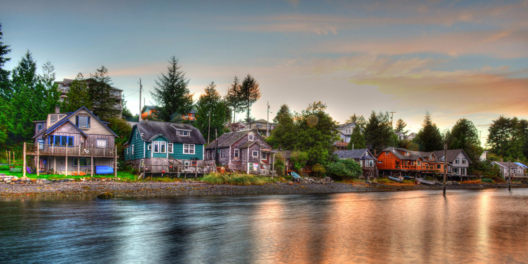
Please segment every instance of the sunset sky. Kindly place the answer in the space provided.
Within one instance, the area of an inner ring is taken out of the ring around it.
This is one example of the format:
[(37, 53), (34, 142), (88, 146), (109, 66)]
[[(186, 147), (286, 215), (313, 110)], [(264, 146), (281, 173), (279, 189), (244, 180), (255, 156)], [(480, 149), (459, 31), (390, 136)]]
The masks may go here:
[[(249, 73), (260, 82), (262, 96), (252, 109), (252, 116), (266, 119), (266, 101), (271, 104), (270, 120), (283, 103), (300, 113), (311, 101), (325, 101), (333, 118), (342, 123), (354, 113), (368, 117), (372, 111), (395, 111), (394, 119), (403, 118), (412, 132), (418, 132), (427, 110), (442, 131), (452, 127), (457, 120), (464, 117), (472, 120), (485, 139), (490, 122), (501, 115), (528, 118), (528, 1), (430, 1), (426, 3), (415, 1), (101, 1), (0, 1), (0, 21), (4, 35), (3, 43), (11, 46), (10, 61), (5, 68), (12, 69), (28, 49), (40, 65), (49, 60), (55, 66), (57, 79), (74, 78), (79, 71), (87, 76), (102, 65), (106, 66), (115, 86), (124, 90), (129, 108), (134, 114), (139, 111), (138, 81), (141, 76), (145, 91), (153, 91), (154, 81), (161, 72), (165, 72), (168, 58), (176, 56), (190, 81), (190, 88), (196, 99), (210, 81), (214, 81), (223, 96), (235, 75), (242, 78)], [(155, 103), (147, 92), (147, 104)]]

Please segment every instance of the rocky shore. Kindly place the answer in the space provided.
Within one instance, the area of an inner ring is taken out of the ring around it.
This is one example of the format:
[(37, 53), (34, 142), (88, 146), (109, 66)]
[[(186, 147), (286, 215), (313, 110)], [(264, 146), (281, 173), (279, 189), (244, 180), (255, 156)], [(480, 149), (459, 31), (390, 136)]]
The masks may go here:
[[(337, 183), (333, 182), (307, 183), (280, 182), (257, 186), (215, 185), (194, 181), (166, 182), (126, 182), (108, 179), (96, 181), (76, 181), (70, 180), (56, 181), (21, 179), (8, 182), (0, 182), (0, 197), (22, 197), (55, 197), (59, 198), (74, 197), (95, 198), (103, 193), (105, 197), (160, 197), (190, 195), (244, 195), (267, 194), (308, 194), (329, 193), (362, 192), (405, 191), (416, 190), (442, 190), (442, 185), (431, 186), (419, 185), (394, 185), (355, 183)], [(476, 190), (490, 188), (507, 188), (507, 183), (498, 184), (490, 183), (477, 184), (449, 185), (448, 190), (461, 189), (469, 189)], [(512, 188), (528, 188), (528, 184), (512, 184)]]

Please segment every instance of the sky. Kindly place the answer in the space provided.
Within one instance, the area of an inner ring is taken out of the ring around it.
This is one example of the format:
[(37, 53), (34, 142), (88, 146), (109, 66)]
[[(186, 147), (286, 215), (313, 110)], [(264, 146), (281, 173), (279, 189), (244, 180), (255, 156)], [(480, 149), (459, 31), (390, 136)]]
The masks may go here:
[(500, 116), (528, 118), (528, 1), (325, 1), (287, 0), (279, 1), (136, 1), (52, 1), (0, 0), (0, 21), (4, 35), (3, 43), (11, 46), (10, 60), (5, 67), (11, 69), (16, 66), (25, 52), (30, 51), (40, 66), (48, 60), (55, 66), (57, 80), (74, 77), (80, 72), (87, 76), (103, 65), (108, 68), (114, 86), (124, 90), (128, 108), (134, 113), (139, 112), (139, 81), (141, 77), (147, 104), (156, 104), (150, 94), (158, 77), (166, 71), (170, 57), (175, 56), (189, 81), (189, 87), (196, 100), (210, 82), (214, 82), (223, 96), (236, 75), (241, 79), (249, 73), (259, 82), (262, 96), (252, 107), (252, 117), (267, 119), (266, 104), (270, 104), (270, 121), (283, 103), (299, 113), (315, 100), (326, 103), (331, 116), (341, 124), (353, 114), (369, 116), (372, 111), (394, 112), (394, 120), (403, 119), (411, 132), (418, 132), (427, 111), (442, 131), (449, 129), (462, 117), (471, 120), (482, 134), (480, 140), (485, 141), (490, 123)]

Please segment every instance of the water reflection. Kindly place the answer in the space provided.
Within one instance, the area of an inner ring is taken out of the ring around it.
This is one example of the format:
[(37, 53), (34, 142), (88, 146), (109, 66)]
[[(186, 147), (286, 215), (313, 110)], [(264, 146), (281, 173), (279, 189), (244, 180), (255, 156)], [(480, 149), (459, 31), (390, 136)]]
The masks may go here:
[(450, 191), (445, 199), (439, 191), (317, 195), (211, 197), (189, 197), (162, 199), (80, 200), (0, 201), (0, 263), (19, 262), (70, 263), (330, 263), (372, 262), (383, 263), (435, 262), (458, 263), (485, 263), (524, 262), (528, 260), (528, 213), (525, 209), (528, 204), (528, 190), (518, 189), (511, 194), (505, 190), (467, 191)]

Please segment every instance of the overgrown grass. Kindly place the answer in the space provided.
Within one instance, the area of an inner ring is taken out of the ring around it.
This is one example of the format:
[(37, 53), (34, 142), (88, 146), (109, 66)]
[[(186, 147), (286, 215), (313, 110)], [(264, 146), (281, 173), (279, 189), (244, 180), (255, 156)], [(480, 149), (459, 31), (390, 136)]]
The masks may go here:
[[(50, 180), (57, 179), (73, 179), (90, 178), (90, 175), (67, 175), (69, 176), (54, 174), (40, 174), (37, 178), (37, 174), (32, 174), (26, 173), (27, 178), (38, 179), (46, 179)], [(129, 172), (123, 171), (118, 171), (117, 173), (117, 177), (126, 180), (135, 180), (136, 176), (133, 174)], [(8, 168), (7, 170), (0, 170), (0, 173), (3, 173), (10, 176), (22, 177), (23, 176), (23, 172), (10, 172)], [(113, 178), (115, 174), (109, 174), (107, 175), (94, 175), (94, 178)]]
[(222, 174), (214, 173), (212, 174), (208, 174), (204, 177), (202, 181), (211, 184), (218, 184), (241, 185), (262, 185), (279, 181), (277, 178), (273, 178), (250, 175), (244, 174)]

